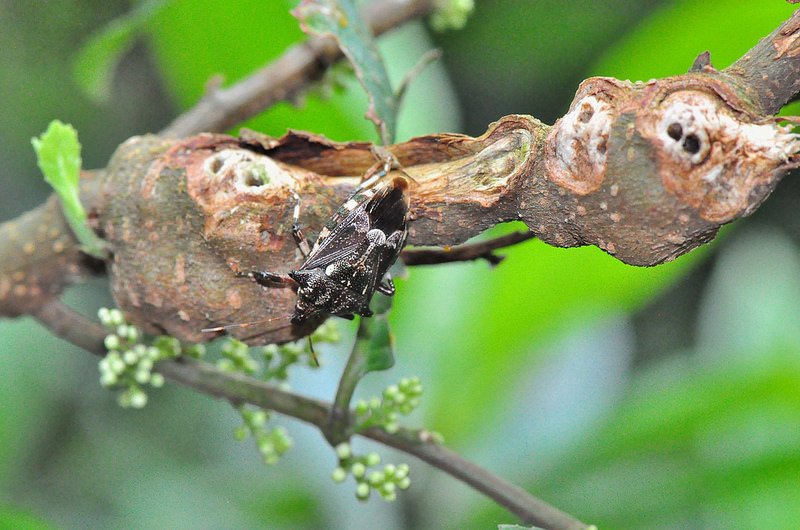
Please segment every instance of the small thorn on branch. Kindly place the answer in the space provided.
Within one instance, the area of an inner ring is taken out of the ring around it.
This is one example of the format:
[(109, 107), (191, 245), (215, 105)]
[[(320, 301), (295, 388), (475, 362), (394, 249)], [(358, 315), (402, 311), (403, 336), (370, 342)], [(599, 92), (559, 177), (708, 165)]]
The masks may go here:
[(707, 50), (697, 56), (688, 72), (702, 72), (707, 70), (716, 71), (716, 70), (711, 62), (711, 56), (709, 51)]

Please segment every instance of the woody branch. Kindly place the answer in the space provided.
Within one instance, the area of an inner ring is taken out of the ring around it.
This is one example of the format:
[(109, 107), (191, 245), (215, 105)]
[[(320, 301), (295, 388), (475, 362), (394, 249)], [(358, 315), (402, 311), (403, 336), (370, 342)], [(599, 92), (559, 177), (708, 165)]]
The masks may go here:
[[(720, 226), (750, 213), (768, 196), (787, 169), (796, 163), (797, 139), (768, 116), (794, 96), (798, 82), (798, 12), (729, 68), (718, 72), (708, 62), (683, 75), (638, 84), (596, 77), (583, 82), (568, 113), (552, 127), (523, 114), (504, 117), (479, 138), (448, 134), (424, 136), (390, 147), (406, 172), (415, 179), (409, 241), (413, 245), (453, 246), (502, 221), (523, 220), (537, 237), (556, 246), (596, 245), (629, 264), (654, 265), (674, 258), (713, 238)], [(294, 190), (303, 197), (302, 221), (313, 234), (352, 190), (359, 177), (375, 160), (367, 143), (337, 143), (309, 134), (294, 133), (278, 140), (252, 133), (240, 139), (208, 134), (181, 139), (138, 137), (122, 144), (106, 168), (83, 182), (83, 195), (95, 229), (110, 243), (114, 257), (108, 262), (115, 298), (131, 319), (151, 332), (166, 332), (187, 340), (207, 340), (199, 329), (236, 322), (274, 318), (292, 313), (293, 293), (278, 288), (267, 292), (231, 272), (260, 268), (282, 272), (299, 266), (289, 232), (290, 209), (286, 200)], [(66, 282), (86, 272), (85, 261), (65, 228), (35, 233), (44, 218), (59, 215), (52, 205), (7, 223), (0, 230), (2, 256), (16, 256), (0, 263), (0, 315), (22, 314), (58, 295)], [(261, 329), (255, 342), (289, 340), (310, 331), (287, 326), (276, 330)], [(237, 105), (257, 105), (253, 93), (238, 100)]]
[[(717, 71), (707, 64), (688, 74), (638, 85), (605, 78), (591, 78), (580, 87), (569, 113), (551, 127), (528, 116), (507, 116), (477, 139), (458, 135), (431, 135), (390, 147), (417, 185), (413, 192), (410, 243), (418, 245), (455, 245), (499, 222), (520, 219), (542, 240), (558, 246), (596, 245), (628, 263), (652, 266), (680, 255), (713, 238), (721, 225), (751, 213), (769, 194), (789, 167), (795, 165), (796, 138), (769, 118), (797, 93), (800, 19), (798, 12), (727, 70)], [(95, 230), (109, 242), (113, 255), (107, 264), (115, 297), (132, 321), (153, 332), (166, 332), (186, 340), (206, 339), (198, 330), (211, 325), (290, 314), (293, 294), (279, 288), (268, 292), (231, 274), (240, 269), (288, 270), (298, 265), (290, 241), (288, 196), (293, 189), (304, 198), (303, 221), (313, 232), (351, 191), (359, 176), (374, 162), (368, 144), (338, 144), (313, 135), (293, 134), (279, 140), (253, 135), (240, 139), (217, 135), (201, 135), (180, 140), (151, 137), (134, 138), (121, 146), (107, 167), (84, 180), (82, 198)], [(44, 318), (65, 285), (92, 271), (52, 202), (0, 226), (0, 315), (35, 314), (55, 330), (64, 332), (63, 314)], [(261, 332), (254, 342), (287, 340), (309, 331), (286, 328)], [(237, 108), (259, 108), (253, 91), (232, 92)], [(234, 112), (211, 97), (209, 116)], [(216, 395), (225, 395), (225, 390), (207, 381), (195, 387)]]

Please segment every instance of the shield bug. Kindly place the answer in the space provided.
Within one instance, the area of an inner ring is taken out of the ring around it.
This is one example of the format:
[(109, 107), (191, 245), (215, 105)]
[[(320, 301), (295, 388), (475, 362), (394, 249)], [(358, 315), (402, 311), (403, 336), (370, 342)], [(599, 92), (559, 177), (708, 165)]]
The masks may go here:
[(372, 315), (369, 305), (375, 290), (390, 296), (396, 289), (387, 271), (397, 259), (407, 239), (407, 225), (409, 213), (409, 183), (413, 180), (407, 174), (389, 176), (390, 169), (398, 167), (396, 159), (387, 157), (368, 171), (361, 185), (351, 197), (340, 206), (321, 231), (314, 245), (310, 248), (298, 225), (299, 211), (299, 198), (294, 214), (293, 236), (305, 259), (301, 267), (285, 275), (264, 271), (253, 271), (241, 274), (252, 277), (259, 284), (272, 287), (278, 282), (296, 287), (298, 299), (290, 321), (294, 324), (301, 324), (316, 316), (333, 315), (351, 320), (356, 314), (368, 317)]
[[(297, 291), (297, 300), (290, 324), (298, 325), (318, 316), (333, 315), (352, 320), (356, 314), (368, 317), (372, 315), (369, 305), (376, 290), (391, 297), (396, 290), (388, 271), (397, 259), (406, 242), (410, 200), (409, 187), (414, 180), (402, 170), (394, 156), (387, 152), (367, 171), (360, 186), (337, 210), (323, 228), (311, 249), (299, 225), (300, 199), (295, 193), (292, 235), (305, 260), (300, 268), (285, 275), (266, 271), (243, 272), (238, 275), (251, 277), (262, 286), (273, 287), (277, 284), (289, 285)], [(265, 322), (261, 321), (206, 328), (203, 332), (218, 332), (237, 327), (246, 327)], [(312, 358), (316, 359), (309, 335), (309, 346)], [(390, 176), (392, 169), (400, 170)]]

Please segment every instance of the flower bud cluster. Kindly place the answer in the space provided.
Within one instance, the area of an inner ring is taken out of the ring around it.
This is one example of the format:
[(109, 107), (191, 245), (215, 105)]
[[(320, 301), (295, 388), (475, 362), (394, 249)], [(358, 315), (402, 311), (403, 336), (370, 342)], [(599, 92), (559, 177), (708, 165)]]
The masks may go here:
[(234, 430), (234, 437), (240, 441), (245, 439), (251, 434), (255, 440), (258, 450), (264, 462), (269, 465), (274, 465), (278, 463), (281, 456), (292, 447), (293, 441), (285, 428), (280, 426), (270, 429), (266, 428), (266, 424), (270, 417), (269, 413), (261, 409), (257, 409), (240, 406), (238, 408), (244, 423)]
[(391, 385), (385, 389), (381, 398), (374, 397), (369, 400), (358, 400), (355, 405), (355, 411), (357, 418), (357, 425), (356, 430), (360, 431), (373, 426), (378, 426), (390, 433), (398, 432), (400, 415), (407, 416), (419, 405), (423, 389), (418, 377), (411, 378), (404, 378), (396, 385)]
[[(233, 338), (227, 338), (220, 349), (222, 357), (217, 363), (218, 369), (230, 373), (242, 373), (250, 376), (261, 375), (262, 379), (275, 382), (282, 386), (287, 386), (288, 372), (289, 367), (301, 362), (313, 367), (319, 367), (306, 341), (300, 341), (279, 345), (269, 345), (262, 348), (262, 363), (253, 355), (257, 350), (249, 348), (246, 344)], [(265, 463), (272, 465), (277, 463), (282, 455), (294, 444), (285, 427), (266, 428), (266, 424), (270, 419), (270, 414), (264, 410), (237, 406), (244, 423), (235, 429), (234, 436), (237, 440), (243, 440), (252, 435)], [(335, 324), (329, 321), (319, 327), (312, 335), (311, 340), (318, 343), (325, 342), (336, 342), (340, 340), (340, 335)]]
[(233, 338), (228, 338), (223, 344), (221, 350), (222, 358), (217, 361), (217, 367), (222, 371), (230, 373), (236, 372), (240, 372), (247, 375), (253, 375), (257, 373), (260, 367), (254, 358), (250, 355), (250, 349), (245, 343)]
[(156, 388), (163, 386), (164, 378), (162, 374), (153, 372), (154, 365), (161, 360), (172, 359), (182, 354), (186, 354), (198, 357), (204, 353), (203, 345), (195, 345), (184, 349), (179, 341), (173, 337), (160, 336), (152, 340), (151, 344), (145, 343), (142, 331), (137, 327), (127, 323), (121, 311), (117, 309), (102, 308), (97, 312), (101, 323), (111, 332), (104, 338), (104, 344), (109, 353), (99, 362), (100, 382), (104, 387), (122, 389), (118, 396), (118, 403), (125, 408), (141, 408), (146, 405), (148, 397), (143, 388), (144, 384)]
[(355, 496), (360, 500), (367, 500), (373, 490), (379, 493), (384, 500), (390, 502), (396, 500), (397, 490), (406, 490), (410, 485), (409, 468), (408, 464), (386, 464), (381, 471), (368, 469), (380, 465), (380, 456), (375, 452), (362, 456), (354, 455), (349, 443), (345, 442), (336, 446), (335, 450), (339, 463), (332, 473), (332, 478), (337, 484), (345, 481), (348, 475), (352, 475), (356, 482)]

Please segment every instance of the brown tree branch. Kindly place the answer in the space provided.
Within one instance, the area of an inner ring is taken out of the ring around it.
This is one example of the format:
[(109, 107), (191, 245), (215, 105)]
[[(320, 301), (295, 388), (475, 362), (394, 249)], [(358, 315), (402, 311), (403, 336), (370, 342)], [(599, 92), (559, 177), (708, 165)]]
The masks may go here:
[(492, 265), (497, 265), (503, 260), (505, 256), (498, 256), (493, 251), (536, 238), (532, 232), (514, 232), (484, 241), (445, 248), (424, 248), (404, 249), (401, 254), (401, 258), (405, 264), (410, 266), (429, 265), (484, 259)]
[[(536, 237), (556, 246), (596, 245), (629, 264), (654, 265), (683, 254), (713, 238), (721, 225), (751, 213), (768, 196), (787, 169), (797, 164), (798, 139), (773, 123), (770, 116), (798, 92), (798, 12), (727, 70), (719, 72), (703, 62), (690, 74), (638, 84), (597, 77), (582, 83), (568, 114), (551, 127), (527, 116), (505, 116), (478, 139), (457, 135), (432, 135), (389, 147), (418, 185), (413, 191), (410, 242), (419, 245), (456, 245), (499, 222), (522, 219)], [(375, 161), (368, 144), (332, 142), (312, 135), (291, 134), (279, 140), (253, 135), (242, 138), (202, 135), (178, 141), (152, 137), (136, 138), (122, 145), (107, 169), (84, 184), (83, 197), (94, 226), (113, 246), (112, 289), (119, 304), (133, 321), (152, 332), (166, 331), (185, 340), (203, 340), (200, 328), (263, 317), (289, 317), (295, 296), (287, 290), (265, 290), (231, 274), (239, 269), (287, 270), (297, 265), (289, 234), (289, 193), (295, 190), (304, 197), (304, 223), (317, 231), (337, 205), (347, 198), (361, 174)], [(87, 272), (82, 255), (63, 236), (68, 232), (48, 204), (0, 227), (0, 256), (25, 255), (25, 259), (0, 262), (0, 315), (30, 313), (77, 343), (96, 348), (96, 338), (81, 322), (71, 320), (53, 299), (67, 283)], [(166, 363), (159, 369), (171, 379), (221, 397), (258, 404), (319, 425), (327, 416), (326, 406), (188, 361)], [(319, 71), (304, 69), (318, 57), (334, 59), (324, 51), (297, 55), (298, 77), (270, 86), (258, 81), (232, 87), (220, 104), (208, 101), (166, 133), (223, 129), (303, 85)], [(254, 338), (254, 343), (287, 340), (309, 332), (277, 322)], [(517, 506), (518, 490), (496, 495), (503, 505)], [(415, 452), (411, 445), (404, 449), (434, 463), (438, 449)], [(442, 470), (460, 468), (445, 452)], [(54, 219), (56, 233), (41, 229)], [(528, 513), (522, 519), (543, 524)], [(383, 432), (367, 434), (381, 440)]]
[[(174, 120), (160, 135), (167, 137), (181, 137), (204, 132), (222, 132), (265, 110), (280, 101), (290, 99), (320, 77), (330, 65), (341, 59), (342, 54), (333, 38), (315, 38), (291, 47), (279, 58), (228, 88), (209, 88), (207, 95), (191, 109)], [(408, 21), (431, 13), (433, 0), (380, 0), (368, 4), (365, 8), (365, 20), (372, 28), (375, 35), (380, 35)]]
[[(759, 108), (778, 104), (795, 90), (796, 79), (786, 76), (774, 78), (788, 88), (766, 90), (756, 104), (747, 96), (750, 84), (758, 85), (754, 70), (771, 72), (795, 63), (790, 30), (798, 13), (731, 68), (720, 73), (709, 67), (681, 76), (633, 84), (606, 78), (591, 78), (582, 85), (568, 114), (551, 127), (526, 116), (505, 116), (478, 139), (457, 135), (431, 135), (390, 147), (393, 153), (419, 184), (412, 192), (411, 244), (453, 247), (500, 221), (523, 219), (539, 239), (556, 246), (596, 245), (631, 265), (654, 265), (680, 255), (713, 238), (721, 225), (751, 213), (770, 193), (787, 169), (796, 164), (797, 139), (768, 121)], [(215, 325), (272, 318), (291, 313), (293, 293), (277, 289), (268, 292), (230, 273), (242, 268), (286, 271), (298, 266), (290, 239), (287, 200), (293, 188), (303, 195), (304, 222), (313, 234), (352, 190), (359, 176), (375, 161), (368, 144), (331, 142), (313, 135), (291, 134), (280, 141), (252, 134), (243, 138), (199, 136), (180, 141), (141, 136), (122, 145), (106, 170), (84, 183), (82, 198), (96, 229), (114, 245), (112, 288), (121, 308), (150, 332), (168, 332), (186, 340), (203, 340), (198, 330)], [(0, 268), (0, 314), (11, 316), (30, 310), (62, 289), (81, 266), (81, 254), (66, 252), (67, 259), (57, 259), (38, 244), (25, 260), (5, 260)], [(310, 331), (276, 323), (277, 330), (262, 329), (261, 342), (292, 339)], [(57, 263), (35, 286), (48, 297), (30, 297), (26, 282), (37, 263)], [(0, 255), (18, 255), (14, 230), (0, 230)], [(776, 39), (786, 53), (768, 56), (762, 50), (776, 47)], [(43, 225), (40, 211), (26, 218), (32, 226)], [(774, 65), (748, 60), (755, 57), (772, 57)], [(271, 181), (259, 187), (260, 174), (270, 175)]]
[(790, 18), (724, 71), (737, 80), (746, 95), (763, 115), (775, 115), (785, 104), (793, 99), (800, 91), (800, 10), (797, 10)]
[[(515, 514), (526, 524), (535, 524), (546, 528), (572, 530), (587, 528), (585, 524), (442, 446), (427, 439), (424, 433), (403, 429), (393, 435), (377, 428), (370, 428), (361, 435), (414, 456), (464, 482)], [(220, 371), (211, 364), (188, 358), (181, 358), (174, 361), (164, 361), (157, 364), (155, 370), (174, 382), (215, 397), (238, 403), (247, 403), (307, 422), (323, 430), (326, 426), (331, 408), (330, 404), (281, 390), (248, 376)], [(77, 313), (58, 301), (52, 301), (35, 310), (34, 316), (54, 334), (96, 355), (106, 355), (103, 341), (107, 332), (102, 326)]]

